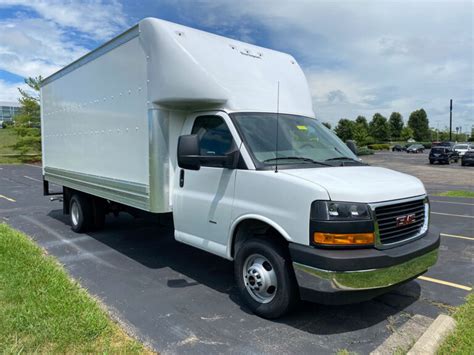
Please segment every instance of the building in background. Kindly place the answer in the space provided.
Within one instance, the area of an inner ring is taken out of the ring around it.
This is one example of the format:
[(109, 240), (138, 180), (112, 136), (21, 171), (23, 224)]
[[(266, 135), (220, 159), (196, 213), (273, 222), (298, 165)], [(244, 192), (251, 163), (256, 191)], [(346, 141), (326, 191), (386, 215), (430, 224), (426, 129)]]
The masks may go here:
[(19, 113), (20, 108), (20, 104), (17, 102), (10, 102), (0, 101), (0, 122), (12, 121), (17, 113)]

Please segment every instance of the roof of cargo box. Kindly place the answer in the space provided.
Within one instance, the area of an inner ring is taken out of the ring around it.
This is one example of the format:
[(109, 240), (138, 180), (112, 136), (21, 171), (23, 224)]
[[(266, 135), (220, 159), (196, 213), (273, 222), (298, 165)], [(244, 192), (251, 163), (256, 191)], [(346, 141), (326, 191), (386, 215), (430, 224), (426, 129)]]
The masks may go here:
[(301, 69), (293, 57), (284, 53), (242, 42), (166, 21), (148, 17), (138, 23), (138, 30), (134, 27), (45, 80), (43, 86), (74, 69), (112, 49), (138, 35), (141, 45), (147, 56), (148, 100), (155, 105), (177, 108), (189, 108), (200, 109), (217, 108), (233, 111), (246, 111), (277, 112), (277, 90), (279, 82), (279, 111), (289, 113), (313, 116), (312, 103), (307, 81)]

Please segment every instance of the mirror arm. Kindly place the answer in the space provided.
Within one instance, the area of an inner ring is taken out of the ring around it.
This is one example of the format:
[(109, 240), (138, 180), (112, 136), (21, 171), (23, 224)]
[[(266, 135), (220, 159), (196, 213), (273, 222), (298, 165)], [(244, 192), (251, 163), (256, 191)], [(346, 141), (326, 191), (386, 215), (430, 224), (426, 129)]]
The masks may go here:
[(197, 159), (202, 163), (211, 162), (215, 162), (219, 163), (222, 162), (224, 166), (223, 167), (231, 169), (236, 169), (237, 167), (240, 153), (239, 150), (235, 150), (226, 155), (220, 156), (212, 156), (190, 155), (186, 155), (181, 158), (188, 159)]

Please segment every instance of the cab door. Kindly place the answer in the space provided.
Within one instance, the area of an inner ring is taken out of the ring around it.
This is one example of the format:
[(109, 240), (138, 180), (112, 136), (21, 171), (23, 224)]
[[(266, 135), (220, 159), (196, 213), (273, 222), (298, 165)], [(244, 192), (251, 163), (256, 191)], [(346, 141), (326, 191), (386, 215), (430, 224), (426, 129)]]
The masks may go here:
[[(231, 221), (231, 215), (234, 196), (234, 189), (237, 170), (217, 166), (211, 162), (202, 162), (199, 170), (191, 170), (179, 168), (175, 176), (173, 203), (173, 215), (175, 227), (175, 239), (208, 251), (221, 256), (226, 257), (228, 235)], [(240, 147), (241, 141), (229, 117), (225, 113), (217, 112), (208, 114), (200, 114), (190, 118), (186, 122), (182, 134), (196, 134), (199, 139), (200, 155), (209, 157), (226, 155), (232, 150)]]

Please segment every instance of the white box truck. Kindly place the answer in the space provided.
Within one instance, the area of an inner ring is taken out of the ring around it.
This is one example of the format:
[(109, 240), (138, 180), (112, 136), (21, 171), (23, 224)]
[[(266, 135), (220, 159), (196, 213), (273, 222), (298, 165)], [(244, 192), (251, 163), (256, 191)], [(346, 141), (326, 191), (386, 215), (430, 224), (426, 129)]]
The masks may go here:
[(417, 178), (387, 169), (369, 166), (361, 162), (354, 152), (316, 119), (306, 79), (295, 59), (290, 55), (153, 18), (146, 18), (137, 25), (44, 80), (41, 89), (44, 194), (49, 194), (49, 183), (63, 186), (63, 211), (69, 215), (73, 231), (80, 232), (102, 227), (107, 212), (136, 209), (158, 214), (172, 212), (176, 240), (234, 261), (236, 283), (244, 300), (252, 311), (263, 317), (274, 318), (286, 313), (301, 298), (326, 303), (355, 302), (378, 295), (423, 273), (436, 262), (440, 235), (429, 229), (429, 202), (424, 186)]

